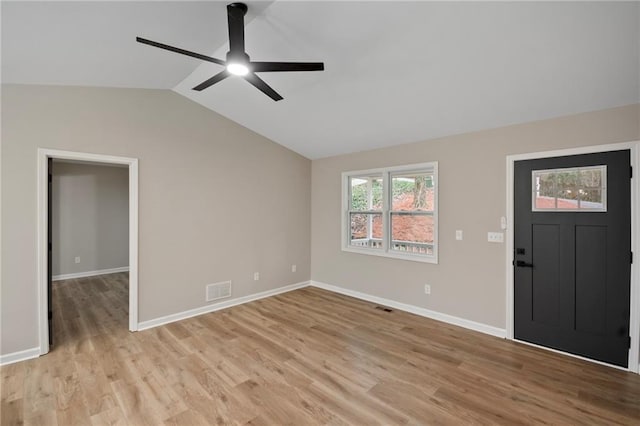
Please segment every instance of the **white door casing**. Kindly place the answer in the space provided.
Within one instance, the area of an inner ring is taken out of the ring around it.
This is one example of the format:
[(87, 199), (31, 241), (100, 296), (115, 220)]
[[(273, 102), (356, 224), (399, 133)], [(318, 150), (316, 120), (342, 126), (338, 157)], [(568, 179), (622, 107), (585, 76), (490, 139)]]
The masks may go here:
[(38, 302), (39, 346), (41, 355), (49, 353), (47, 290), (47, 264), (48, 260), (47, 251), (48, 217), (47, 213), (48, 205), (47, 193), (48, 171), (47, 162), (50, 157), (54, 159), (128, 166), (129, 173), (129, 331), (136, 331), (138, 327), (138, 159), (123, 157), (39, 148), (37, 154), (38, 171), (37, 176), (37, 251), (38, 265), (37, 270)]

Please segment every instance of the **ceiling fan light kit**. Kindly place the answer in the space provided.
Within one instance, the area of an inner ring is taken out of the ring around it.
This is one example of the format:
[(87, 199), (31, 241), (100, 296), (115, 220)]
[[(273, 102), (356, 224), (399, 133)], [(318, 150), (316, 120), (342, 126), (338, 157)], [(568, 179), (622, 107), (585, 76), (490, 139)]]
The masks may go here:
[(227, 64), (226, 68), (228, 72), (234, 75), (241, 76), (248, 74), (249, 70), (249, 69), (245, 64), (239, 63), (227, 63)]
[(225, 66), (225, 69), (207, 80), (194, 87), (193, 90), (201, 91), (215, 84), (232, 75), (241, 77), (275, 101), (283, 99), (278, 93), (259, 77), (255, 74), (261, 72), (319, 71), (324, 70), (324, 63), (320, 62), (253, 62), (245, 51), (244, 34), (244, 18), (248, 9), (245, 3), (230, 3), (227, 7), (229, 38), (229, 50), (226, 55), (226, 60), (223, 60), (139, 37), (136, 37), (136, 41), (148, 45), (216, 64)]

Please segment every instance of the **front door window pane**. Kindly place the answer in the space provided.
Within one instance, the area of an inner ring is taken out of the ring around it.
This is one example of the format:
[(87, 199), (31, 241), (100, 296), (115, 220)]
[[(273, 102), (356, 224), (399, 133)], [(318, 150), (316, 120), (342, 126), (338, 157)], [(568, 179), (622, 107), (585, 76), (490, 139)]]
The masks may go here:
[(605, 164), (601, 166), (595, 166), (546, 170), (532, 170), (532, 211), (598, 211), (602, 212), (606, 211), (606, 177), (607, 169)]

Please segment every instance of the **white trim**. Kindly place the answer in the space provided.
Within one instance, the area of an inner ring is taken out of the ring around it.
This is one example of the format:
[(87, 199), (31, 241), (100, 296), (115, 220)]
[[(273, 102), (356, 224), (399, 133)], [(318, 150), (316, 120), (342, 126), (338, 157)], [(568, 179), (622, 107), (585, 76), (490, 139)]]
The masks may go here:
[(446, 314), (412, 305), (399, 302), (344, 288), (337, 286), (311, 280), (310, 285), (312, 286), (374, 303), (390, 307), (421, 316), (486, 334), (505, 339), (506, 333), (504, 329)]
[(110, 274), (129, 271), (129, 266), (125, 267), (113, 268), (108, 269), (89, 271), (75, 273), (63, 274), (52, 276), (52, 281), (59, 281), (68, 279), (72, 279), (89, 277)]
[(38, 265), (37, 278), (38, 286), (39, 342), (40, 354), (45, 354), (49, 351), (48, 334), (47, 291), (47, 234), (48, 230), (47, 211), (47, 159), (52, 158), (62, 160), (85, 161), (96, 163), (123, 165), (128, 166), (129, 174), (129, 325), (129, 331), (136, 331), (138, 323), (138, 159), (125, 157), (39, 148), (37, 152), (37, 245)]
[[(341, 249), (346, 252), (369, 255), (404, 260), (434, 264), (438, 264), (436, 257), (409, 253), (404, 253), (400, 251), (384, 251), (384, 248), (380, 249), (361, 247), (363, 248), (352, 247), (354, 246), (349, 246)], [(437, 250), (434, 244), (434, 252)], [(387, 240), (384, 240), (386, 245)]]
[(3, 366), (39, 357), (40, 355), (40, 347), (33, 348), (17, 352), (15, 352), (3, 355), (0, 355), (0, 365)]
[[(341, 251), (370, 255), (434, 264), (438, 263), (439, 242), (438, 237), (438, 228), (439, 224), (438, 217), (439, 202), (438, 197), (439, 190), (438, 161), (428, 162), (363, 170), (342, 172), (341, 183), (342, 202), (341, 209)], [(391, 214), (391, 200), (390, 181), (392, 173), (413, 171), (421, 172), (427, 170), (432, 171), (434, 183), (434, 201), (433, 218), (434, 222), (433, 239), (433, 255), (421, 255), (390, 250), (391, 232), (390, 220)], [(349, 221), (350, 190), (349, 183), (349, 178), (365, 175), (380, 175), (383, 182), (383, 207), (381, 211), (383, 226), (382, 248), (380, 249), (350, 246), (347, 225)]]
[[(516, 161), (533, 159), (576, 155), (619, 150), (630, 150), (630, 159), (634, 174), (631, 184), (631, 250), (638, 255), (640, 248), (640, 217), (640, 188), (638, 176), (640, 172), (640, 141), (630, 141), (630, 142), (602, 145), (598, 145), (559, 150), (512, 155), (506, 156), (506, 207), (507, 217), (505, 265), (506, 275), (506, 335), (508, 339), (514, 340), (513, 321), (514, 321), (513, 292), (514, 283), (512, 262), (513, 258), (513, 229), (514, 213), (513, 209), (514, 165)], [(630, 327), (631, 347), (629, 351), (628, 370), (640, 374), (640, 270), (637, 259), (631, 266), (630, 309)], [(605, 364), (614, 367), (613, 365)]]
[(241, 297), (227, 301), (197, 308), (156, 318), (151, 320), (141, 322), (137, 325), (139, 331), (152, 328), (208, 313), (209, 313), (269, 297), (309, 286), (309, 281), (298, 283)]
[(138, 297), (139, 293), (138, 284), (138, 226), (139, 217), (138, 213), (139, 191), (139, 182), (138, 159), (130, 159), (134, 161), (128, 162), (129, 168), (129, 331), (136, 331), (138, 323)]

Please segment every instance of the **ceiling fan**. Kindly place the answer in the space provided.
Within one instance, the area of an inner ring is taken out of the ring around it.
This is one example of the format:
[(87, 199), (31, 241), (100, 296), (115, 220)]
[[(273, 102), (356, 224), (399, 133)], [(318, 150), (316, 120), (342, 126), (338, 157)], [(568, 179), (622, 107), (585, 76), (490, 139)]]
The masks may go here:
[(193, 90), (201, 91), (215, 84), (232, 75), (239, 76), (243, 78), (275, 101), (283, 99), (278, 93), (259, 77), (255, 74), (261, 72), (315, 71), (324, 71), (324, 63), (320, 62), (265, 62), (251, 61), (245, 50), (244, 35), (244, 17), (248, 9), (245, 3), (230, 3), (227, 7), (229, 38), (229, 44), (230, 48), (226, 55), (226, 61), (139, 37), (136, 37), (136, 41), (145, 44), (221, 65), (225, 66), (225, 69), (207, 80), (194, 87)]

